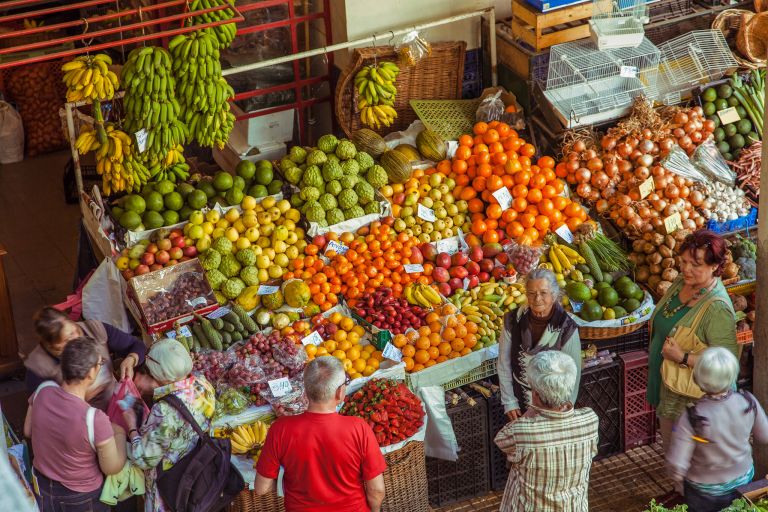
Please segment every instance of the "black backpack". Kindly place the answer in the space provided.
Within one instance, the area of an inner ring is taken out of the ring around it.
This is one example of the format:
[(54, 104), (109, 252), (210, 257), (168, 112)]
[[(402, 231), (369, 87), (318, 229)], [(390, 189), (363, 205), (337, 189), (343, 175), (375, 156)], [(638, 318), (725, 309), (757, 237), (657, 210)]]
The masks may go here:
[(156, 483), (159, 493), (168, 509), (174, 512), (211, 512), (218, 511), (229, 505), (245, 487), (244, 479), (237, 469), (231, 464), (231, 445), (229, 439), (212, 438), (202, 430), (182, 401), (174, 395), (167, 395), (161, 398), (178, 411), (184, 420), (191, 425), (200, 438), (197, 445), (186, 455), (167, 470), (162, 470), (162, 462), (158, 465)]

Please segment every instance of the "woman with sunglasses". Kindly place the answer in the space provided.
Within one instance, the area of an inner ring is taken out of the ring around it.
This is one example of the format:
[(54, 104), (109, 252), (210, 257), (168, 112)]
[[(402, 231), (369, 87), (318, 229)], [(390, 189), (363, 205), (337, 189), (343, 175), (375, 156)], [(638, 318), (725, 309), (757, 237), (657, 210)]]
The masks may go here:
[(41, 512), (59, 512), (87, 510), (94, 512), (108, 511), (109, 507), (99, 501), (105, 476), (120, 473), (126, 461), (126, 434), (120, 427), (111, 424), (104, 412), (90, 406), (86, 401), (86, 395), (104, 364), (98, 346), (94, 341), (83, 338), (77, 338), (68, 342), (61, 355), (62, 384), (46, 380), (31, 397), (24, 427), (24, 436), (31, 438), (34, 455), (33, 464), (38, 502)]
[(665, 450), (669, 448), (674, 424), (684, 411), (687, 404), (691, 399), (675, 392), (664, 385), (661, 374), (662, 361), (666, 359), (694, 369), (698, 359), (696, 355), (684, 352), (673, 338), (676, 328), (683, 327), (694, 329), (699, 340), (710, 347), (721, 346), (738, 356), (735, 313), (726, 289), (720, 278), (726, 259), (726, 245), (723, 239), (712, 231), (700, 230), (688, 236), (681, 245), (679, 251), (680, 274), (657, 304), (650, 322), (651, 336), (649, 356), (647, 399), (656, 409)]

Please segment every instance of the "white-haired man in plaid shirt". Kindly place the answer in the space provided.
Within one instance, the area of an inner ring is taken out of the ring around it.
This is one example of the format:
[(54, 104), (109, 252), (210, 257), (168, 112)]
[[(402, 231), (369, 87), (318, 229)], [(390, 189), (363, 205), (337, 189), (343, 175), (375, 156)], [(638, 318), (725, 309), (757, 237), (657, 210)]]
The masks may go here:
[(573, 359), (558, 351), (544, 351), (534, 356), (529, 363), (527, 372), (532, 391), (532, 405), (522, 417), (501, 429), (495, 439), (495, 443), (506, 454), (511, 467), (500, 510), (504, 512), (588, 512), (588, 483), (592, 459), (597, 453), (599, 419), (590, 408), (575, 409), (570, 401), (577, 374)]

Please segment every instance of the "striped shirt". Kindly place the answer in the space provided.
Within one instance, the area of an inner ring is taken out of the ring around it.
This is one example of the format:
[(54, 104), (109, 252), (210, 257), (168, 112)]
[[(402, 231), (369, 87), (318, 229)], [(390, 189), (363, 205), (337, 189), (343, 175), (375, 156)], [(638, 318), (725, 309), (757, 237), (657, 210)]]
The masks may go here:
[(501, 505), (500, 512), (588, 512), (588, 483), (592, 459), (597, 453), (599, 419), (590, 408), (572, 409), (562, 412), (531, 408), (526, 415), (502, 428), (495, 438), (495, 443), (507, 455), (511, 468)]

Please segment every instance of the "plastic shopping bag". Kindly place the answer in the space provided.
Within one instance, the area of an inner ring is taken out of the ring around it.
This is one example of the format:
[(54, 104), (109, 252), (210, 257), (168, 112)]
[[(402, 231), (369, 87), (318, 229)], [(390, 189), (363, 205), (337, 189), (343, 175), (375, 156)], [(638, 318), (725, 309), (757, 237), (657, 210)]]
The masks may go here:
[(82, 290), (82, 317), (88, 320), (97, 320), (115, 327), (125, 332), (131, 332), (132, 330), (123, 302), (126, 284), (115, 264), (109, 258), (105, 258), (93, 274)]
[(0, 164), (9, 164), (23, 160), (24, 156), (24, 130), (21, 116), (9, 103), (0, 101)]
[(118, 402), (125, 399), (128, 396), (132, 396), (135, 400), (134, 409), (142, 412), (141, 416), (137, 411), (137, 420), (143, 424), (143, 419), (148, 417), (150, 410), (141, 398), (141, 395), (132, 379), (124, 379), (119, 385), (116, 392), (112, 396), (106, 412), (111, 422), (120, 426), (128, 432), (128, 428), (123, 417), (123, 412)]

